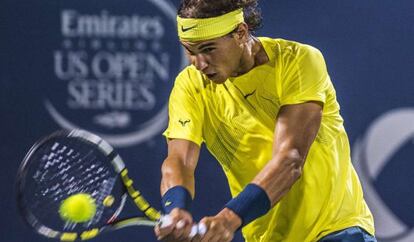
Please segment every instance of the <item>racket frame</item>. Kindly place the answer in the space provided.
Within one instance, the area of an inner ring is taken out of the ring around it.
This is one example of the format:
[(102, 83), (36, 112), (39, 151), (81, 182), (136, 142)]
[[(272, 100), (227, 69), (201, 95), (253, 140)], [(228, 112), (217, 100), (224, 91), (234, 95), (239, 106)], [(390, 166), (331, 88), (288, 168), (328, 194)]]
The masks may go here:
[[(98, 136), (87, 131), (83, 130), (59, 130), (37, 141), (30, 149), (24, 158), (19, 168), (16, 181), (17, 199), (17, 204), (22, 216), (24, 217), (24, 221), (38, 233), (44, 236), (65, 241), (86, 240), (91, 239), (103, 232), (107, 231), (111, 231), (131, 226), (156, 226), (159, 222), (161, 218), (161, 213), (150, 205), (146, 199), (142, 195), (133, 185), (133, 181), (129, 178), (127, 169), (124, 162), (119, 155), (110, 144)], [(35, 152), (51, 139), (57, 137), (65, 137), (79, 139), (85, 142), (90, 143), (98, 148), (104, 155), (108, 157), (115, 171), (120, 177), (128, 195), (139, 209), (144, 213), (146, 217), (134, 217), (120, 220), (116, 220), (123, 208), (126, 198), (126, 193), (121, 204), (122, 204), (104, 226), (93, 228), (80, 232), (69, 232), (57, 231), (42, 224), (31, 211), (24, 206), (23, 197), (22, 193), (25, 180), (31, 158)]]

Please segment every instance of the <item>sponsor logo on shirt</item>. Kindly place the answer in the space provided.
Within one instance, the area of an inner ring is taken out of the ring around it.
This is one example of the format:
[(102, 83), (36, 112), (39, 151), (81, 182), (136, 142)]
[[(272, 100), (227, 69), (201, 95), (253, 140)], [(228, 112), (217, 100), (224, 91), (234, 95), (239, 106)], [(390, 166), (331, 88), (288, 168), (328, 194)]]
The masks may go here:
[(255, 89), (254, 91), (245, 95), (244, 96), (245, 100), (246, 99), (250, 96), (254, 94), (256, 91)]
[(185, 127), (187, 124), (188, 123), (191, 121), (189, 119), (185, 120), (181, 120), (180, 118), (179, 123), (183, 126), (181, 127)]

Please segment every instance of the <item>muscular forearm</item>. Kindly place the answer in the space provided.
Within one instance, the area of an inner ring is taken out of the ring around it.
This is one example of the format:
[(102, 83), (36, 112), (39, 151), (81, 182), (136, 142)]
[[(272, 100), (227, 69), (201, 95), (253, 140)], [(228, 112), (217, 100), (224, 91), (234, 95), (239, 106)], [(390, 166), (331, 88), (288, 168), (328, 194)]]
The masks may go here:
[(242, 226), (243, 226), (265, 214), (286, 194), (300, 177), (307, 154), (318, 132), (322, 116), (322, 105), (316, 102), (311, 102), (302, 104), (284, 106), (279, 112), (274, 135), (272, 158), (250, 183), (234, 198), (225, 205), (238, 215), (243, 221)]
[(272, 206), (274, 206), (290, 189), (297, 180), (298, 180), (302, 173), (302, 168), (305, 158), (298, 153), (298, 152), (294, 150), (290, 150), (289, 152), (280, 153), (275, 155), (255, 178), (252, 182), (265, 190), (270, 200)]
[(255, 178), (252, 182), (263, 188), (266, 192), (270, 200), (272, 207), (288, 192), (301, 175), (305, 160), (310, 148), (316, 137), (319, 129), (322, 117), (322, 105), (316, 101), (302, 104), (284, 106), (279, 113), (275, 129), (273, 152), (273, 157)]
[(161, 188), (163, 211), (169, 216), (170, 222), (161, 226), (156, 226), (155, 230), (158, 240), (164, 239), (167, 241), (187, 241), (193, 225), (193, 220), (190, 213), (192, 200), (194, 197), (194, 173), (197, 163), (199, 155), (199, 146), (191, 141), (177, 139), (173, 139), (168, 141), (168, 156), (164, 161), (161, 170), (162, 173)]
[(182, 186), (186, 188), (190, 192), (192, 197), (194, 197), (194, 168), (191, 166), (186, 164), (175, 157), (167, 157), (162, 166), (161, 194), (163, 194), (169, 189), (175, 186)]

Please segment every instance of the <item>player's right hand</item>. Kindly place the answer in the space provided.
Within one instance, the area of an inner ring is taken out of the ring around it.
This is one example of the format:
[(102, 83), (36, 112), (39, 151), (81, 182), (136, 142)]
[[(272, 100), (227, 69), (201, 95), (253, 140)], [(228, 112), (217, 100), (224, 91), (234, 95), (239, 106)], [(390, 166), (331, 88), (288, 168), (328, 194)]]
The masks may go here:
[(158, 240), (169, 242), (182, 242), (191, 241), (190, 235), (193, 224), (193, 219), (191, 214), (187, 211), (183, 209), (178, 208), (174, 208), (169, 214), (165, 216), (161, 223), (154, 228), (155, 234)]

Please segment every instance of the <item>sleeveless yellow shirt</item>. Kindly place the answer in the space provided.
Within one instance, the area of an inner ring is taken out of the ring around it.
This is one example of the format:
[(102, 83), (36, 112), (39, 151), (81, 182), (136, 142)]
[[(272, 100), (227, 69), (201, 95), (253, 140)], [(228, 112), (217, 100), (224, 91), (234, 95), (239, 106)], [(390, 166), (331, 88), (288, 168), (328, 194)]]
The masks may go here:
[(328, 74), (322, 54), (311, 46), (281, 39), (259, 38), (269, 58), (268, 62), (255, 68), (240, 76), (226, 80), (224, 84), (215, 84), (193, 66), (188, 66), (177, 77), (170, 97), (169, 108), (169, 125), (164, 134), (167, 138), (177, 138), (189, 140), (199, 145), (204, 142), (209, 150), (220, 163), (227, 177), (232, 195), (236, 196), (259, 172), (272, 157), (272, 145), (276, 120), (280, 108), (285, 105), (316, 101), (323, 103), (323, 114), (320, 128), (307, 156), (302, 175), (287, 194), (266, 214), (243, 228), (243, 234), (247, 242), (268, 242), (285, 241), (292, 242), (315, 241), (332, 232), (352, 226), (359, 226), (374, 235), (373, 217), (364, 200), (361, 186), (350, 159), (349, 141), (343, 125), (343, 120), (340, 114), (335, 91)]

